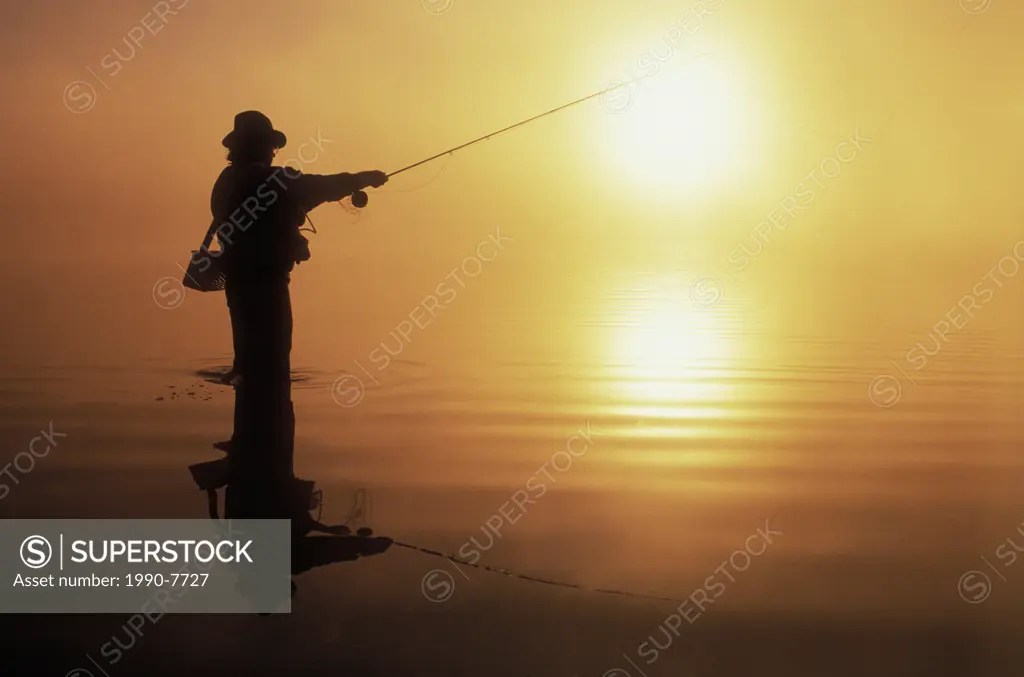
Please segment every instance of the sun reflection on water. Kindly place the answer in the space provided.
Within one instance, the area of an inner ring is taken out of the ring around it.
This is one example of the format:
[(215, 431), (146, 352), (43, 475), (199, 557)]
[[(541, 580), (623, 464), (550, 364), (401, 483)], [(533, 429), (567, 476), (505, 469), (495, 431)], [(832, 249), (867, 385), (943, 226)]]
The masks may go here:
[(617, 320), (609, 331), (608, 349), (611, 365), (611, 380), (616, 413), (625, 416), (666, 420), (723, 419), (729, 416), (729, 403), (735, 399), (735, 383), (727, 374), (738, 355), (737, 336), (727, 313), (718, 307), (701, 307), (694, 304), (683, 280), (675, 277), (663, 277), (641, 287), (626, 290), (611, 301), (617, 306), (612, 314)]

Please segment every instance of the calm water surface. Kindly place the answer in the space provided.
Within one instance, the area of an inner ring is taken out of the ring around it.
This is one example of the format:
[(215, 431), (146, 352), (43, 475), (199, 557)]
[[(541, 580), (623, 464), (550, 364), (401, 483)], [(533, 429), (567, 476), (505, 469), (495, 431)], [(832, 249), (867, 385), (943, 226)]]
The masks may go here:
[[(359, 488), (372, 495), (371, 524), (380, 534), (452, 553), (474, 540), (481, 562), (584, 586), (684, 599), (717, 573), (726, 590), (649, 665), (637, 650), (650, 636), (665, 644), (660, 627), (675, 605), (537, 585), (397, 549), (372, 560), (307, 573), (290, 619), (169, 618), (110, 672), (135, 675), (169, 660), (191, 671), (222, 669), (235, 661), (259, 675), (307, 652), (352, 661), (367, 674), (467, 674), (529, 675), (674, 674), (736, 674), (754, 669), (770, 674), (987, 674), (1015, 656), (1024, 567), (996, 554), (1009, 537), (1024, 546), (1020, 407), (1024, 343), (1009, 295), (936, 348), (928, 332), (956, 297), (890, 325), (837, 332), (807, 321), (780, 322), (770, 307), (755, 305), (742, 285), (725, 279), (693, 287), (699, 272), (615, 272), (573, 297), (534, 306), (495, 302), (482, 278), (427, 328), (391, 334), (420, 299), (385, 307), (381, 320), (323, 341), (297, 287), (294, 397), (298, 419), (297, 471), (325, 487), (326, 518), (343, 518)], [(229, 436), (232, 391), (204, 380), (230, 363), (222, 300), (189, 297), (183, 307), (159, 316), (102, 365), (74, 354), (11, 365), (0, 389), (5, 446), (12, 456), (48, 421), (69, 435), (0, 504), (6, 517), (81, 516), (203, 517), (206, 504), (190, 484), (186, 465), (217, 456), (209, 444)], [(73, 668), (75, 652), (93, 652), (123, 629), (116, 618), (61, 620), (80, 630), (53, 660), (52, 675)], [(721, 565), (766, 527), (779, 533), (769, 547), (723, 579)], [(433, 569), (448, 573), (455, 593), (442, 605), (424, 599), (421, 581)], [(244, 652), (269, 632), (288, 638), (289, 650)], [(982, 571), (990, 597), (974, 605), (982, 589), (958, 590), (962, 575)], [(43, 621), (27, 624), (27, 646), (45, 646)], [(171, 327), (197, 318), (210, 328), (199, 338)], [(920, 370), (906, 355), (920, 341), (932, 354)], [(515, 493), (527, 490), (536, 499), (508, 516)]]

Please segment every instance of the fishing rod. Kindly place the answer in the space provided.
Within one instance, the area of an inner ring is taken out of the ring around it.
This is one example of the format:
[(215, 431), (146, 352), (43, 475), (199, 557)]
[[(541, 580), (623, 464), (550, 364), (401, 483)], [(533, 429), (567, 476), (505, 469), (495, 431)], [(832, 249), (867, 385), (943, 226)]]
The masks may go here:
[[(456, 152), (509, 131), (571, 107), (659, 74), (664, 71), (659, 70), (607, 87), (599, 91), (534, 116), (457, 146), (396, 170), (385, 175), (389, 178)], [(368, 195), (360, 189), (351, 195), (351, 203), (358, 208), (364, 208), (368, 203)], [(694, 58), (700, 58), (707, 55), (703, 54)]]

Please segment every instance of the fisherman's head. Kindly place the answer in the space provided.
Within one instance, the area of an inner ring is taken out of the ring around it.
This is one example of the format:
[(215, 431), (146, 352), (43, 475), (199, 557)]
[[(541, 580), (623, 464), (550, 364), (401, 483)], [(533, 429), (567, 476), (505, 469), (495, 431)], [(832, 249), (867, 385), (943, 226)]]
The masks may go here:
[(270, 164), (277, 150), (285, 146), (287, 142), (286, 135), (274, 128), (269, 118), (259, 111), (245, 111), (234, 116), (234, 129), (224, 137), (222, 143), (228, 150), (228, 162), (235, 163), (263, 162)]

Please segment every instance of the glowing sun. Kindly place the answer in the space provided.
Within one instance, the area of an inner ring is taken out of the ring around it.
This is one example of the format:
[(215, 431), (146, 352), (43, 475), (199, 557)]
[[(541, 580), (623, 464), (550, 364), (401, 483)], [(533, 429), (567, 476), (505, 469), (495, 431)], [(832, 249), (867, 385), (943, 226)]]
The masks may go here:
[(602, 118), (606, 128), (605, 146), (611, 151), (613, 164), (620, 170), (624, 167), (641, 182), (676, 186), (717, 181), (746, 161), (750, 154), (746, 106), (741, 99), (738, 78), (709, 55), (685, 63), (664, 65), (657, 74), (628, 86), (628, 91), (618, 96), (620, 110), (607, 112)]

